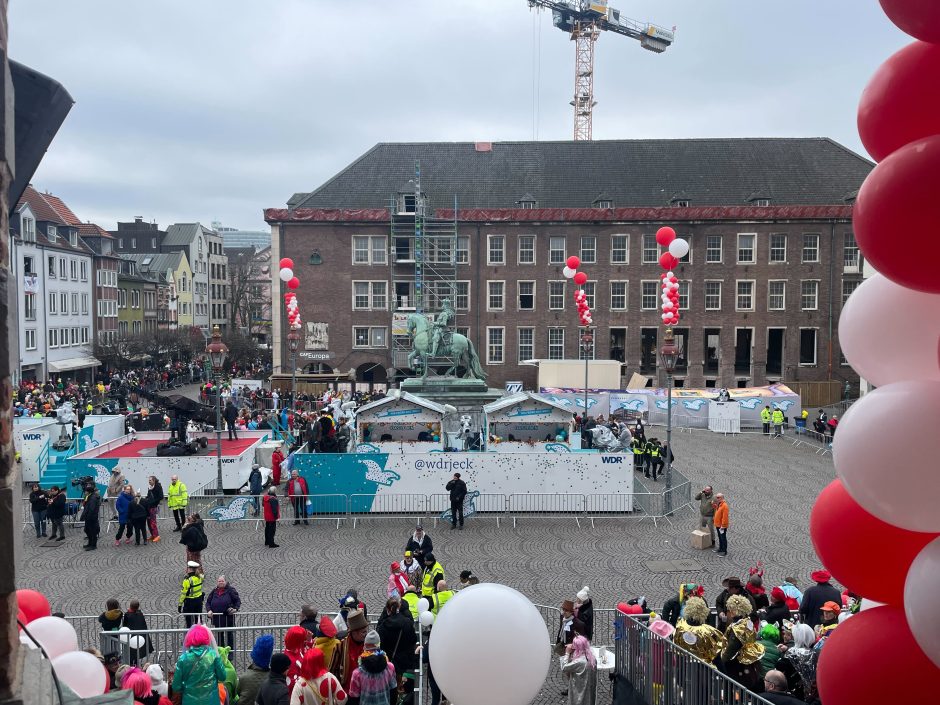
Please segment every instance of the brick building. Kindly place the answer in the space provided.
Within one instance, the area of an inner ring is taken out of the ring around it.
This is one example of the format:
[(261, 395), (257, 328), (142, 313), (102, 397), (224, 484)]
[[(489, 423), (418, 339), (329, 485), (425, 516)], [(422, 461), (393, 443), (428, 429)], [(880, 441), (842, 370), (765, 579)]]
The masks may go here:
[[(746, 386), (778, 381), (858, 380), (841, 358), (836, 327), (843, 302), (861, 281), (861, 262), (850, 224), (854, 196), (873, 164), (829, 139), (705, 139), (591, 142), (379, 144), (314, 192), (296, 194), (285, 209), (267, 209), (264, 216), (272, 226), (272, 261), (291, 256), (303, 287), (297, 293), (304, 322), (318, 326), (298, 354), (307, 369), (355, 370), (359, 381), (380, 381), (406, 373), (394, 348), (393, 314), (415, 309), (414, 254), (402, 248), (393, 235), (393, 215), (415, 211), (415, 163), (420, 163), (420, 184), (430, 203), (429, 217), (455, 221), (454, 275), (451, 289), (458, 313), (456, 327), (472, 339), (493, 387), (515, 379), (536, 387), (536, 367), (521, 361), (579, 358), (577, 316), (572, 297), (574, 287), (561, 273), (567, 255), (580, 255), (597, 328), (595, 357), (622, 361), (624, 381), (635, 371), (662, 383), (657, 351), (661, 341), (657, 228), (670, 224), (692, 247), (677, 269), (682, 317), (675, 331), (683, 350), (676, 376), (678, 386)], [(285, 325), (281, 306), (274, 305), (274, 368), (286, 368)], [(272, 269), (276, 304), (284, 291)]]

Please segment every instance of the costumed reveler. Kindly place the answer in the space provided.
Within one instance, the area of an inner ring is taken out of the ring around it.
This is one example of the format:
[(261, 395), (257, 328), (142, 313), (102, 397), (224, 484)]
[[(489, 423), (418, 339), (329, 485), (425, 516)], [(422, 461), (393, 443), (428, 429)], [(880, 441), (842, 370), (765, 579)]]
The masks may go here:
[(709, 607), (701, 597), (693, 596), (686, 600), (683, 609), (683, 615), (677, 622), (673, 640), (679, 647), (691, 653), (704, 661), (711, 663), (719, 655), (726, 644), (725, 638), (720, 631), (706, 623), (709, 613)]
[(732, 595), (725, 604), (730, 623), (725, 631), (726, 646), (722, 649), (721, 658), (723, 671), (731, 678), (752, 691), (758, 691), (762, 684), (762, 679), (759, 661), (764, 654), (764, 646), (757, 641), (757, 636), (749, 616), (753, 608), (751, 602), (741, 595)]

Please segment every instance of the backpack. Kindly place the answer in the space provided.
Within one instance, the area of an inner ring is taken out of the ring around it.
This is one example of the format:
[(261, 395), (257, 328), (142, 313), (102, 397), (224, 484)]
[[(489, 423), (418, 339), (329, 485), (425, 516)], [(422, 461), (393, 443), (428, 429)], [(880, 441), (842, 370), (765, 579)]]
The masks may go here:
[(190, 550), (194, 552), (199, 552), (207, 548), (208, 544), (208, 540), (204, 530), (202, 527), (198, 527), (196, 532), (198, 540), (194, 544), (194, 545)]

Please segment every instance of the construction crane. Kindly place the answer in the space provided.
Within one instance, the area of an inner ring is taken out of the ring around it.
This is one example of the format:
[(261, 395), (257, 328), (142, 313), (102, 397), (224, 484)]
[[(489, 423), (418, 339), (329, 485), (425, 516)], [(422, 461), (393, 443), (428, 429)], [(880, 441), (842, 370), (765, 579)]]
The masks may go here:
[(675, 32), (649, 23), (642, 23), (622, 16), (620, 11), (608, 6), (607, 0), (528, 0), (529, 7), (551, 9), (554, 26), (569, 34), (575, 45), (575, 84), (574, 97), (570, 104), (574, 107), (574, 140), (592, 140), (592, 109), (596, 105), (593, 94), (594, 56), (594, 44), (602, 31), (610, 31), (639, 40), (642, 48), (658, 53), (664, 52), (674, 41)]

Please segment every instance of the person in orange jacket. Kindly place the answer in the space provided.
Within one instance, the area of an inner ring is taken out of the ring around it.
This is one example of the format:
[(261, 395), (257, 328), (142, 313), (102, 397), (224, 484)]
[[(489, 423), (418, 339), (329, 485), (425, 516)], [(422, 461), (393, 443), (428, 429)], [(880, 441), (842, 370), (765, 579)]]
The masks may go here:
[(727, 556), (727, 532), (729, 525), (729, 508), (722, 493), (716, 493), (713, 505), (715, 507), (714, 520), (714, 524), (718, 537), (717, 555), (723, 556)]

